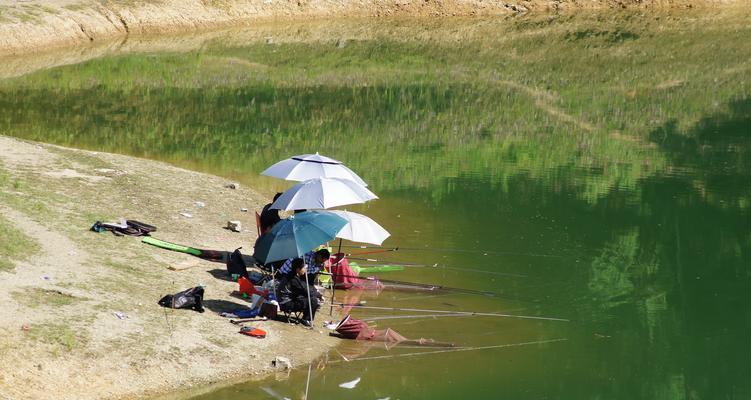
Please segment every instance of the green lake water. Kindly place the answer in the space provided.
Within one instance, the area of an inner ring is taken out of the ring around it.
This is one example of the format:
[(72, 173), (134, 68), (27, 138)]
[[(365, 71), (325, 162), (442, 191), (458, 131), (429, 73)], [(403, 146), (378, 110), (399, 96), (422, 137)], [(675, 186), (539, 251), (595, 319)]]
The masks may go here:
[[(366, 255), (389, 262), (424, 264), (380, 277), (498, 293), (494, 297), (446, 291), (388, 291), (345, 298), (372, 306), (471, 311), (562, 318), (570, 322), (495, 317), (393, 318), (416, 313), (356, 309), (352, 314), (410, 337), (454, 342), (462, 351), (408, 347), (386, 348), (347, 341), (311, 366), (258, 382), (248, 382), (185, 398), (216, 399), (303, 398), (307, 387), (309, 399), (751, 399), (750, 335), (751, 328), (751, 12), (645, 14), (631, 13), (541, 16), (483, 19), (316, 21), (222, 33), (190, 50), (119, 51), (70, 65), (48, 68), (0, 81), (0, 133), (29, 139), (153, 158), (239, 180), (269, 194), (286, 184), (257, 176), (266, 166), (291, 155), (318, 151), (340, 160), (359, 173), (381, 199), (349, 209), (369, 215), (393, 234), (383, 245), (401, 250)], [(338, 385), (360, 378), (353, 390)]]

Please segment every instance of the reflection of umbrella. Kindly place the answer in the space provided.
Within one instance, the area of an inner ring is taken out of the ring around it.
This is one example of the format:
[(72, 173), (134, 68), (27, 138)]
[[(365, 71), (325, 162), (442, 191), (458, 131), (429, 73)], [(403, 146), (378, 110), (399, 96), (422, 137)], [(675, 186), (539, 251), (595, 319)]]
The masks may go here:
[(291, 210), (308, 209), (323, 209), (350, 204), (357, 204), (379, 198), (365, 187), (353, 181), (339, 178), (314, 178), (302, 182), (295, 185), (286, 191), (272, 204), (271, 209)]
[(287, 180), (298, 181), (302, 181), (310, 179), (323, 177), (330, 178), (337, 178), (354, 181), (363, 186), (368, 186), (358, 175), (337, 160), (316, 154), (315, 155), (309, 154), (294, 156), (288, 159), (280, 161), (263, 171), (261, 175), (275, 177)]
[(377, 330), (371, 327), (364, 321), (352, 318), (348, 313), (336, 327), (335, 331), (344, 338), (376, 342), (383, 342), (387, 344), (387, 350), (389, 345), (394, 346), (403, 343), (417, 346), (438, 347), (455, 347), (454, 343), (441, 342), (437, 342), (432, 339), (422, 339), (412, 340), (408, 339), (397, 332), (389, 328), (382, 330)]
[(295, 257), (299, 257), (318, 246), (334, 238), (341, 228), (347, 223), (345, 219), (335, 214), (321, 211), (307, 211), (290, 217), (279, 222), (268, 232), (260, 237), (255, 248), (254, 258), (263, 264)]
[(370, 218), (364, 215), (352, 212), (336, 210), (330, 210), (329, 213), (333, 213), (345, 219), (348, 223), (337, 233), (336, 237), (352, 241), (357, 242), (381, 245), (384, 240), (391, 235), (386, 230)]

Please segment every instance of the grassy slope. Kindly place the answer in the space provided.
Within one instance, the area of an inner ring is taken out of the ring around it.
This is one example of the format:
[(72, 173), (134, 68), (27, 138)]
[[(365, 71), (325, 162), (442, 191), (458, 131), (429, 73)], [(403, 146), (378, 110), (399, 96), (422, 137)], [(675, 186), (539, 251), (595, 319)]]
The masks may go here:
[(751, 56), (749, 16), (733, 12), (709, 15), (695, 12), (644, 15), (627, 12), (525, 17), (489, 20), (413, 21), (395, 20), (356, 24), (364, 27), (356, 31), (344, 24), (330, 30), (324, 23), (298, 26), (298, 37), (289, 34), (295, 27), (264, 27), (263, 35), (240, 46), (220, 41), (197, 53), (117, 56), (59, 68), (0, 83), (0, 131), (35, 139), (161, 158), (183, 165), (229, 175), (258, 170), (274, 161), (270, 150), (300, 151), (315, 146), (334, 149), (382, 189), (424, 188), (440, 197), (449, 189), (429, 176), (455, 176), (506, 160), (501, 167), (489, 171), (492, 185), (501, 185), (516, 174), (530, 174), (555, 186), (559, 175), (586, 169), (602, 179), (580, 181), (579, 194), (590, 202), (618, 187), (633, 187), (638, 180), (670, 169), (654, 138), (667, 126), (684, 133), (708, 115), (733, 114), (731, 104), (748, 97), (748, 60)]

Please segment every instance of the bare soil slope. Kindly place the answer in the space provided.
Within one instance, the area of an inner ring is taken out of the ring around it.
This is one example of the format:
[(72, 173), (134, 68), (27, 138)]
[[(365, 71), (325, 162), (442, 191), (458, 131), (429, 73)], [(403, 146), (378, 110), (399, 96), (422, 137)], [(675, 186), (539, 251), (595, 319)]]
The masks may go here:
[[(238, 284), (221, 279), (226, 266), (142, 244), (139, 238), (92, 232), (87, 229), (98, 219), (112, 220), (120, 216), (157, 225), (156, 237), (201, 248), (231, 250), (240, 246), (250, 250), (256, 237), (253, 211), (263, 205), (260, 195), (247, 188), (228, 189), (224, 178), (179, 169), (160, 162), (33, 143), (0, 136), (0, 224), (8, 241), (0, 251), (7, 262), (0, 270), (0, 381), (0, 399), (90, 399), (134, 397), (235, 378), (250, 377), (271, 371), (271, 361), (277, 356), (289, 357), (294, 364), (307, 363), (337, 341), (322, 332), (274, 321), (255, 323), (270, 333), (266, 339), (256, 339), (238, 334), (238, 327), (216, 313), (236, 309), (248, 303), (232, 295)], [(156, 304), (161, 296), (200, 284), (206, 285), (206, 312), (164, 309)], [(247, 231), (236, 233), (222, 228), (228, 219), (240, 219)], [(179, 271), (169, 270), (169, 266), (190, 267)]]
[(21, 54), (56, 47), (100, 41), (109, 38), (135, 34), (177, 32), (215, 29), (219, 27), (248, 25), (262, 19), (285, 19), (340, 16), (429, 16), (482, 15), (533, 12), (546, 12), (564, 10), (641, 8), (645, 9), (731, 6), (748, 6), (747, 0), (374, 0), (358, 1), (336, 0), (59, 0), (0, 0), (0, 55)]

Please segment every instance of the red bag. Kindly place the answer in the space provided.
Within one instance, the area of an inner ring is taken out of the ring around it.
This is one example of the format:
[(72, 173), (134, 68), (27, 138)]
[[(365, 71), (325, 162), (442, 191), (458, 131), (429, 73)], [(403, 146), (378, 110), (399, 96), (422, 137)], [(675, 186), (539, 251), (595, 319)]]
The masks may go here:
[(267, 334), (267, 332), (259, 328), (249, 327), (242, 327), (240, 331), (240, 333), (248, 336), (259, 338), (265, 338)]
[(269, 295), (267, 290), (262, 291), (255, 288), (255, 287), (247, 278), (243, 276), (238, 279), (239, 287), (239, 292), (248, 296), (255, 294), (257, 294), (265, 298)]

